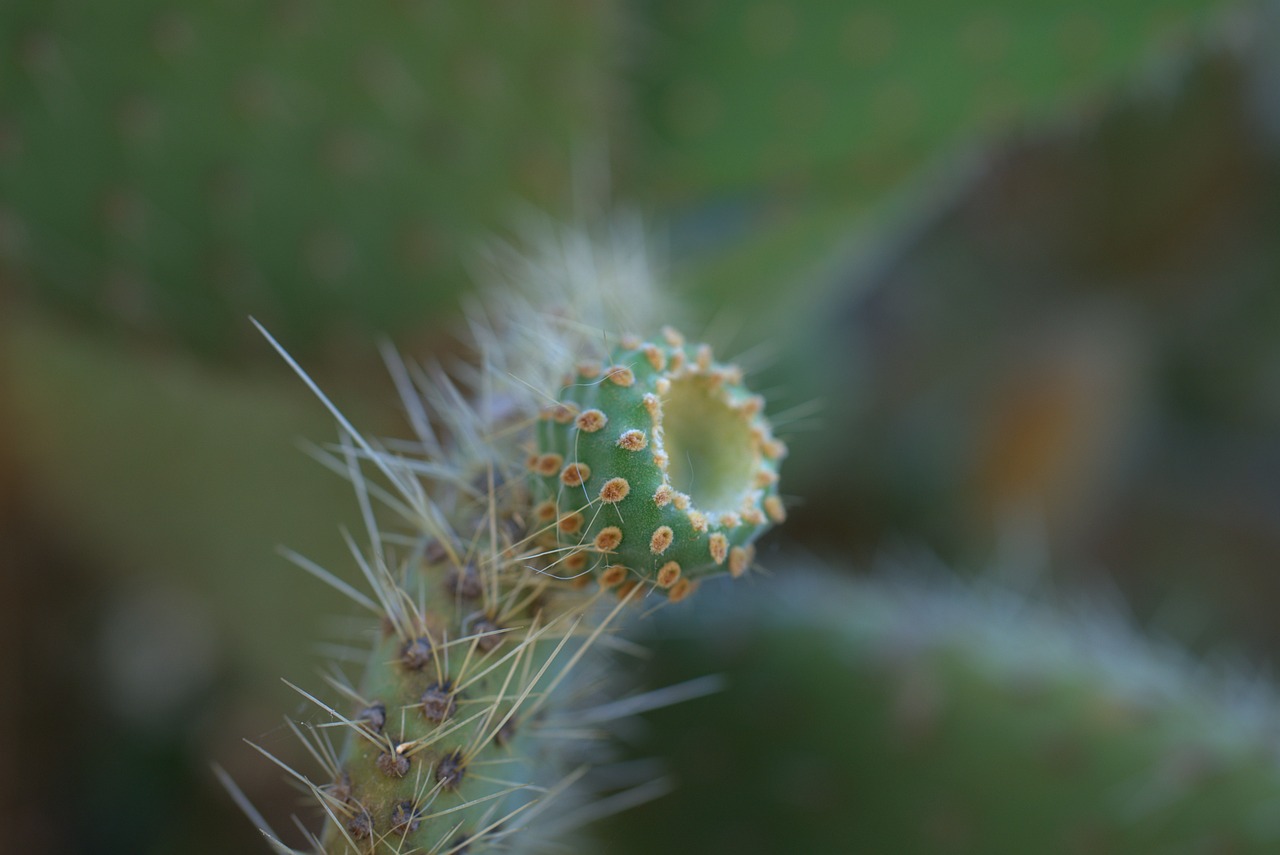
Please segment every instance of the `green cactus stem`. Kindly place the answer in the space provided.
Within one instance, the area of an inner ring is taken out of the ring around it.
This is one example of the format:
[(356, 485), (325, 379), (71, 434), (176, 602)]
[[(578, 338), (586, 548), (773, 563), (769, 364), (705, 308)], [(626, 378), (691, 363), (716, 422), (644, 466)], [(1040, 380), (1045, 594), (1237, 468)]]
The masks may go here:
[[(577, 562), (625, 562), (638, 578), (680, 600), (697, 579), (721, 568), (740, 576), (749, 568), (751, 540), (784, 515), (777, 489), (777, 464), (786, 452), (762, 415), (763, 400), (744, 389), (740, 370), (715, 363), (709, 347), (688, 350), (670, 330), (660, 346), (629, 339), (611, 352), (598, 345), (648, 316), (617, 320), (600, 308), (614, 303), (602, 281), (627, 292), (630, 306), (653, 302), (647, 263), (623, 230), (604, 251), (580, 236), (544, 232), (537, 258), (502, 257), (500, 265), (523, 289), (493, 297), (472, 324), (480, 361), (459, 379), (389, 360), (417, 438), (408, 442), (380, 442), (362, 437), (278, 344), (274, 345), (339, 419), (344, 438), (327, 463), (352, 481), (367, 524), (368, 546), (351, 548), (370, 594), (291, 552), (296, 563), (345, 593), (374, 615), (367, 668), (358, 682), (334, 672), (328, 683), (341, 697), (332, 703), (299, 688), (325, 720), (294, 727), (322, 766), (323, 778), (288, 770), (319, 802), (327, 821), (311, 842), (316, 852), (397, 853), (536, 852), (543, 832), (566, 846), (558, 805), (575, 803), (575, 784), (592, 765), (578, 720), (599, 721), (590, 709), (618, 710), (616, 693), (599, 694), (619, 681), (604, 677), (601, 639), (612, 632), (624, 607), (649, 592), (639, 583), (589, 586), (590, 573), (563, 573)], [(549, 498), (591, 489), (593, 498), (559, 512), (544, 515)], [(565, 386), (559, 381), (575, 363), (596, 382)], [(611, 795), (612, 805), (634, 802), (633, 789)], [(544, 404), (559, 392), (562, 403), (549, 413)], [(278, 851), (294, 852), (267, 831)], [(653, 781), (641, 781), (634, 790), (649, 792)]]
[(763, 399), (745, 388), (740, 367), (716, 363), (709, 345), (688, 346), (676, 330), (666, 327), (658, 344), (627, 335), (604, 362), (581, 362), (560, 391), (557, 403), (541, 411), (537, 452), (528, 459), (536, 499), (535, 516), (544, 524), (545, 542), (563, 552), (561, 561), (570, 572), (593, 572), (601, 586), (625, 592), (638, 585), (662, 591), (674, 602), (686, 598), (704, 576), (726, 571), (735, 577), (745, 574), (754, 559), (753, 541), (771, 525), (785, 519), (785, 508), (777, 491), (778, 467), (787, 450), (763, 414)]

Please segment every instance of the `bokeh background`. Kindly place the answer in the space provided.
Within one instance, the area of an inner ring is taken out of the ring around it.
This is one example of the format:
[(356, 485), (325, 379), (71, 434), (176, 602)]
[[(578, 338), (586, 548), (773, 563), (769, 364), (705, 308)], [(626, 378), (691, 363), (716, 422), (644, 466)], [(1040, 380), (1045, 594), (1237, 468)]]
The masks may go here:
[[(530, 209), (588, 223), (622, 203), (644, 212), (699, 332), (730, 352), (751, 350), (793, 452), (785, 473), (794, 513), (765, 563), (801, 552), (851, 574), (904, 545), (927, 550), (960, 572), (1049, 577), (1061, 585), (1116, 589), (1147, 630), (1201, 651), (1275, 660), (1280, 638), (1280, 300), (1280, 5), (1180, 0), (751, 2), (576, 0), (507, 3), (133, 0), (9, 0), (0, 10), (0, 804), (5, 850), (140, 853), (255, 851), (261, 845), (209, 771), (218, 762), (281, 828), (300, 800), (243, 737), (302, 762), (281, 717), (305, 712), (280, 677), (316, 684), (327, 640), (350, 632), (348, 607), (275, 554), (282, 543), (346, 573), (339, 526), (353, 515), (346, 487), (298, 448), (335, 437), (334, 427), (247, 322), (256, 316), (298, 357), (360, 426), (405, 434), (375, 347), (384, 336), (417, 358), (449, 355), (476, 241), (508, 230)], [(644, 823), (659, 848), (682, 852), (679, 827), (661, 831), (662, 802)]]

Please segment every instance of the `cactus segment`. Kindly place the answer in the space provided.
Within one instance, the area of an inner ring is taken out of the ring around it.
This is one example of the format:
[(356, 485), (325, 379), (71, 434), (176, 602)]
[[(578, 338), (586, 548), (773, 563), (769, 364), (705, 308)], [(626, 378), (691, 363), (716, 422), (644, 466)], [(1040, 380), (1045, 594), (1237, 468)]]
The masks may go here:
[(519, 580), (508, 569), (487, 567), (482, 572), (491, 589), (460, 587), (454, 562), (447, 558), (418, 567), (422, 579), (437, 591), (426, 609), (408, 609), (396, 626), (387, 625), (357, 694), (347, 691), (360, 712), (351, 721), (353, 731), (332, 784), (324, 788), (322, 800), (332, 818), (320, 843), (325, 852), (462, 852), (500, 836), (497, 829), (537, 804), (539, 790), (553, 786), (561, 764), (546, 754), (541, 697), (566, 675), (574, 652), (582, 651), (584, 639), (572, 631), (588, 604), (580, 593), (553, 579)]
[[(278, 343), (267, 337), (326, 405), (345, 433), (329, 465), (350, 477), (364, 513), (369, 545), (351, 548), (371, 593), (366, 594), (297, 556), (295, 561), (376, 615), (372, 649), (362, 680), (350, 683), (338, 672), (328, 681), (344, 698), (331, 705), (303, 692), (331, 721), (294, 729), (325, 768), (319, 783), (290, 769), (322, 806), (328, 822), (310, 841), (315, 852), (368, 855), (494, 851), (532, 852), (545, 833), (564, 851), (565, 818), (548, 821), (548, 806), (588, 790), (596, 731), (572, 724), (575, 714), (621, 709), (606, 693), (614, 681), (596, 645), (628, 604), (654, 589), (679, 602), (712, 570), (741, 575), (751, 565), (751, 541), (782, 515), (776, 468), (785, 451), (762, 416), (762, 400), (744, 389), (740, 370), (714, 363), (709, 347), (687, 350), (673, 331), (660, 346), (629, 339), (609, 355), (597, 344), (626, 322), (606, 315), (610, 284), (629, 295), (631, 310), (653, 295), (644, 253), (617, 227), (607, 254), (576, 234), (542, 242), (542, 256), (507, 267), (528, 291), (504, 290), (478, 312), (473, 330), (481, 360), (453, 375), (388, 359), (417, 440), (384, 443), (362, 437)], [(559, 378), (585, 354), (602, 361), (580, 364), (566, 385)], [(608, 796), (623, 805), (636, 795), (626, 790)], [(375, 503), (395, 522), (383, 531)], [(546, 399), (560, 400), (538, 418)]]
[(678, 601), (692, 593), (701, 579), (722, 571), (740, 577), (753, 561), (753, 541), (786, 514), (777, 489), (779, 464), (787, 452), (763, 414), (763, 399), (744, 387), (741, 368), (715, 362), (709, 345), (689, 346), (679, 334), (668, 327), (657, 344), (627, 337), (610, 353), (608, 365), (580, 364), (561, 390), (557, 403), (543, 410), (537, 432), (537, 453), (529, 457), (530, 477), (541, 516), (556, 523), (545, 527), (547, 547), (584, 555), (602, 587), (618, 586), (628, 577)]
[(508, 3), (496, 6), (444, 3), (353, 4), (334, 0), (210, 3), (193, 0), (121, 0), (106, 7), (14, 0), (0, 4), (0, 266), (5, 280), (57, 309), (128, 326), (214, 355), (240, 353), (246, 314), (264, 315), (295, 351), (353, 332), (395, 332), (451, 305), (467, 281), (459, 252), (494, 223), (491, 215), (514, 196), (564, 213), (563, 185), (571, 171), (571, 140), (603, 133), (602, 94), (610, 88), (614, 4)]
[[(358, 686), (336, 675), (328, 681), (344, 698), (332, 705), (298, 689), (346, 733), (341, 744), (317, 726), (292, 727), (325, 769), (320, 782), (290, 770), (310, 791), (329, 819), (313, 842), (316, 853), (455, 853), (511, 847), (513, 837), (530, 838), (527, 822), (579, 776), (568, 769), (582, 751), (555, 731), (555, 716), (591, 694), (576, 677), (595, 641), (608, 630), (625, 601), (605, 610), (596, 596), (544, 571), (550, 560), (532, 543), (525, 514), (531, 499), (512, 448), (489, 446), (490, 459), (473, 458), (457, 447), (446, 452), (450, 477), (431, 483), (430, 499), (400, 479), (416, 469), (408, 458), (383, 453), (379, 460), (407, 498), (425, 499), (420, 531), (406, 550), (389, 547), (375, 528), (369, 555), (354, 551), (375, 596), (352, 596), (379, 616), (374, 647)], [(363, 505), (372, 491), (355, 465), (350, 441), (344, 450)], [(451, 414), (455, 429), (479, 417), (478, 411), (460, 408)], [(353, 432), (353, 441), (369, 454), (378, 455), (372, 444)], [(508, 413), (486, 429), (492, 431), (520, 416)]]
[[(600, 832), (609, 852), (621, 855), (661, 852), (950, 853), (1274, 853), (1280, 850), (1280, 769), (1275, 748), (1275, 723), (1280, 717), (1280, 691), (1256, 670), (1235, 659), (1201, 660), (1167, 640), (1153, 641), (1139, 633), (1119, 603), (1043, 590), (1012, 590), (989, 579), (963, 580), (925, 558), (908, 566), (853, 577), (794, 561), (767, 586), (736, 586), (690, 613), (660, 615), (647, 643), (655, 686), (706, 673), (725, 674), (730, 689), (701, 701), (648, 716), (651, 744), (661, 746), (685, 790), (615, 819)], [(779, 727), (779, 720), (803, 710), (804, 727)]]

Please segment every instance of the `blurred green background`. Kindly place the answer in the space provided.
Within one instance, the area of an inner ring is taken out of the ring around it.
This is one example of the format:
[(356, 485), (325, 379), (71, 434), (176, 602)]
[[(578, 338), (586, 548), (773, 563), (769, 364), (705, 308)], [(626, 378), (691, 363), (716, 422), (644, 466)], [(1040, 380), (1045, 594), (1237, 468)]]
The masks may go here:
[[(963, 573), (1043, 574), (1067, 585), (1116, 587), (1148, 628), (1197, 649), (1273, 658), (1280, 643), (1271, 607), (1280, 590), (1280, 74), (1280, 7), (1190, 0), (785, 3), (643, 2), (380, 3), (13, 0), (0, 8), (0, 441), (0, 814), (14, 852), (222, 852), (261, 845), (208, 771), (216, 759), (281, 828), (300, 800), (240, 738), (298, 757), (280, 716), (302, 711), (279, 677), (318, 684), (327, 641), (351, 635), (347, 605), (275, 555), (280, 543), (347, 573), (339, 527), (353, 516), (346, 487), (297, 447), (334, 438), (334, 427), (247, 322), (254, 315), (300, 358), (359, 426), (405, 436), (375, 345), (385, 335), (417, 358), (450, 353), (475, 241), (510, 228), (528, 208), (589, 223), (620, 201), (648, 215), (694, 325), (727, 352), (751, 351), (793, 453), (784, 474), (794, 513), (763, 558), (780, 573), (799, 551), (851, 573), (904, 543), (930, 550)], [(681, 852), (678, 829), (657, 845)]]

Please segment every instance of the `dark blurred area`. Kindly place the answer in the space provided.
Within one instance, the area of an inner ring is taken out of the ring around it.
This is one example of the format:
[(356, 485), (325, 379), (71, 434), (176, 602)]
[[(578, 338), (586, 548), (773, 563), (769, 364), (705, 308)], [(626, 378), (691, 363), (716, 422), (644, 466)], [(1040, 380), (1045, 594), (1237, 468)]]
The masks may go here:
[(817, 554), (844, 571), (902, 543), (931, 550), (955, 568), (1118, 588), (1149, 627), (1203, 650), (1232, 649), (1271, 659), (1280, 640), (1268, 607), (1280, 594), (1280, 140), (1280, 6), (1209, 3), (855, 3), (825, 7), (697, 2), (451, 4), (400, 0), (370, 9), (321, 0), (225, 4), (32, 0), (0, 8), (0, 562), (0, 849), (27, 852), (221, 852), (265, 848), (209, 770), (216, 761), (280, 829), (302, 801), (243, 737), (305, 764), (282, 720), (302, 707), (280, 676), (314, 685), (329, 642), (351, 637), (347, 604), (274, 554), (282, 543), (345, 575), (350, 565), (338, 528), (354, 515), (346, 486), (299, 450), (297, 441), (329, 442), (335, 429), (245, 320), (253, 314), (308, 366), (358, 426), (404, 434), (374, 343), (384, 333), (418, 357), (447, 353), (471, 246), (525, 207), (588, 220), (616, 199), (639, 204), (668, 235), (676, 283), (719, 347), (768, 346), (758, 375), (793, 449), (783, 486), (795, 509), (775, 543)]
[[(830, 337), (841, 341), (835, 364), (851, 367), (859, 386), (846, 402), (850, 442), (822, 446), (826, 464), (850, 473), (846, 481), (805, 493), (807, 526), (833, 533), (841, 551), (854, 539), (874, 551), (889, 533), (925, 540), (953, 561), (978, 567), (1030, 536), (1058, 573), (1114, 578), (1146, 613), (1171, 606), (1167, 631), (1204, 644), (1242, 640), (1270, 651), (1280, 639), (1267, 606), (1280, 592), (1280, 491), (1272, 477), (1280, 450), (1280, 246), (1280, 150), (1274, 130), (1276, 94), (1265, 86), (1270, 67), (1230, 47), (1220, 46), (1189, 57), (1160, 87), (1140, 87), (1077, 125), (1014, 134), (988, 149), (957, 192), (875, 267), (846, 275), (839, 288), (849, 294)], [(1270, 57), (1275, 36), (1253, 56)]]

